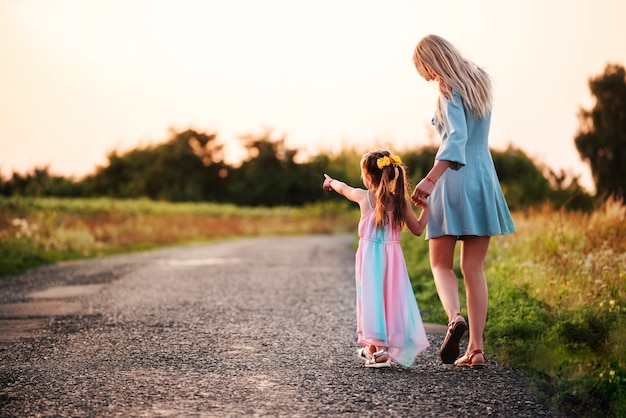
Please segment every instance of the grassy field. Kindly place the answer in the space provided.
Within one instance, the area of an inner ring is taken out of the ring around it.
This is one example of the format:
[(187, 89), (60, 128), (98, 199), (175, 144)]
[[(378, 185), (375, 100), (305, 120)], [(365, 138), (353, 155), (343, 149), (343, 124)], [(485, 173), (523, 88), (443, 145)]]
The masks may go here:
[(358, 218), (346, 202), (331, 202), (303, 208), (243, 208), (230, 205), (155, 202), (147, 200), (0, 198), (0, 277), (21, 272), (28, 268), (69, 259), (96, 257), (116, 253), (155, 248), (159, 246), (246, 236), (329, 233), (354, 231)]
[[(550, 206), (514, 215), (517, 231), (514, 235), (493, 238), (486, 264), (486, 274), (490, 291), (490, 304), (485, 338), (487, 350), (491, 357), (525, 371), (533, 380), (538, 393), (546, 396), (571, 416), (626, 417), (626, 207), (614, 202), (608, 202), (591, 214), (571, 213), (552, 210)], [(434, 288), (428, 262), (427, 242), (404, 235), (403, 246), (419, 305), (425, 320), (442, 323), (447, 322)]]
[[(626, 416), (626, 238), (626, 207), (614, 202), (608, 202), (591, 214), (557, 212), (548, 206), (514, 214), (517, 231), (514, 235), (493, 238), (486, 266), (490, 292), (490, 305), (485, 339), (487, 351), (491, 358), (527, 372), (537, 391), (572, 416)], [(92, 257), (168, 245), (244, 236), (325, 233), (355, 233), (359, 215), (357, 208), (347, 202), (329, 202), (301, 208), (241, 208), (233, 206), (208, 204), (175, 204), (143, 200), (79, 199), (0, 199), (0, 276), (23, 272), (28, 268), (68, 259)], [(419, 306), (425, 321), (445, 323), (446, 319), (433, 284), (428, 259), (428, 247), (423, 238), (416, 238), (405, 232), (402, 243)]]

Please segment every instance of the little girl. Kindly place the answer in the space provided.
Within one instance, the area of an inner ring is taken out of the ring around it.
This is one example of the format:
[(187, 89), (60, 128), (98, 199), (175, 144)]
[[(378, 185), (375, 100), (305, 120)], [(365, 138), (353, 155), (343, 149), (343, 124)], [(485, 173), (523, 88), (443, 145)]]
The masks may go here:
[(361, 213), (358, 229), (359, 237), (355, 268), (356, 282), (356, 301), (358, 344), (363, 345), (356, 353), (365, 360), (365, 367), (389, 367), (392, 361), (404, 367), (410, 367), (419, 353), (429, 346), (400, 245), (400, 234), (405, 224), (414, 235), (421, 235), (426, 225), (430, 209), (426, 199), (419, 199), (419, 205), (422, 209), (419, 219), (415, 215), (408, 197), (408, 184), (404, 168), (399, 157), (386, 151), (377, 151), (365, 154), (361, 161), (361, 176), (366, 189), (354, 188), (325, 174), (323, 187), (328, 190), (334, 190), (348, 199), (359, 204)]

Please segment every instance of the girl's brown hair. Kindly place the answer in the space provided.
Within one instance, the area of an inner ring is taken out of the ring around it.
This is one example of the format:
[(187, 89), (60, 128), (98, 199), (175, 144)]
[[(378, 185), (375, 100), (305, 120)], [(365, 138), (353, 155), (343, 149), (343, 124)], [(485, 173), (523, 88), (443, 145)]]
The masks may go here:
[[(387, 207), (393, 206), (392, 210), (393, 214), (393, 222), (392, 227), (395, 229), (402, 229), (405, 223), (406, 199), (408, 195), (408, 183), (406, 177), (406, 170), (399, 160), (398, 156), (394, 156), (388, 151), (383, 150), (366, 153), (362, 158), (361, 163), (362, 175), (365, 181), (365, 176), (368, 176), (371, 182), (371, 186), (374, 190), (375, 200), (374, 207), (376, 228), (381, 229), (389, 222), (387, 211)], [(386, 164), (379, 168), (378, 159), (382, 159)], [(383, 157), (387, 157), (386, 161)]]

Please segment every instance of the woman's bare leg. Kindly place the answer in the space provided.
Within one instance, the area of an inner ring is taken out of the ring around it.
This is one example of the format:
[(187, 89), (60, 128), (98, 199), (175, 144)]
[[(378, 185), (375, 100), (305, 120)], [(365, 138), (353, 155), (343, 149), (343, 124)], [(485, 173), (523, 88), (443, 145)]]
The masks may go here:
[(470, 334), (468, 349), (470, 353), (475, 350), (483, 350), (483, 335), (485, 327), (488, 305), (488, 290), (483, 268), (484, 261), (487, 253), (490, 241), (490, 237), (468, 236), (464, 238), (461, 249), (461, 269), (463, 273), (466, 292), (467, 305)]
[(443, 307), (448, 317), (448, 322), (451, 322), (460, 310), (460, 306), (458, 290), (458, 280), (453, 270), (454, 262), (454, 252), (457, 239), (453, 236), (444, 236), (436, 238), (429, 239), (429, 250), (431, 267), (437, 291)]
[(453, 270), (455, 247), (457, 238), (453, 236), (446, 236), (430, 240), (430, 246), (431, 266), (433, 273), (438, 294), (448, 318), (448, 330), (439, 351), (439, 355), (443, 363), (451, 364), (458, 358), (460, 351), (460, 341), (467, 327), (466, 322), (460, 314), (460, 310), (458, 286), (458, 280)]

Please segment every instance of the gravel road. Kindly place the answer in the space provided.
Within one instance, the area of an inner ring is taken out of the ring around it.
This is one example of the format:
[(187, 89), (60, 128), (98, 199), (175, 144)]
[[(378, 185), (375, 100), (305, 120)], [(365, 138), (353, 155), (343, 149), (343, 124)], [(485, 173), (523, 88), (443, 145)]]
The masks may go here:
[(149, 417), (184, 416), (219, 417), (414, 416), (427, 417), (495, 416), (512, 417), (562, 416), (528, 393), (525, 382), (517, 372), (491, 361), (485, 370), (460, 369), (440, 363), (436, 353), (443, 337), (434, 331), (428, 334), (432, 346), (419, 356), (413, 368), (365, 369), (356, 355), (353, 236), (310, 236), (245, 239), (169, 248), (149, 252), (68, 263), (36, 269), (0, 282), (0, 417), (48, 416)]

